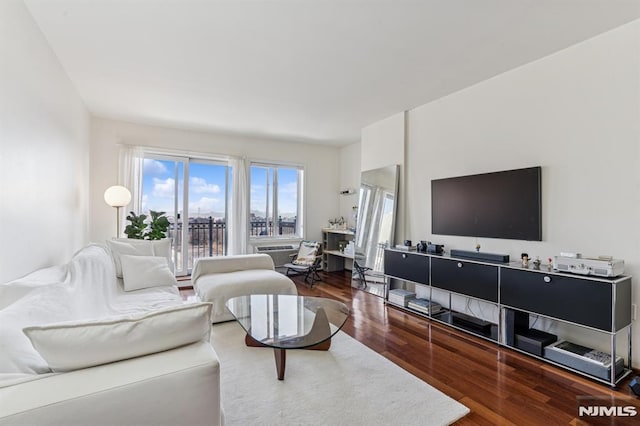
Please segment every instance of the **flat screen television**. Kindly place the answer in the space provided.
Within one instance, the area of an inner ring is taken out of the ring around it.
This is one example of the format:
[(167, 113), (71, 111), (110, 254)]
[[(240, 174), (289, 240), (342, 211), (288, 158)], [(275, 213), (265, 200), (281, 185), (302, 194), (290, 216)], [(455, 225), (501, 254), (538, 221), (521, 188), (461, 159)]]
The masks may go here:
[(433, 180), (431, 180), (432, 234), (496, 238), (535, 241), (542, 241), (541, 208), (541, 167), (528, 168)]

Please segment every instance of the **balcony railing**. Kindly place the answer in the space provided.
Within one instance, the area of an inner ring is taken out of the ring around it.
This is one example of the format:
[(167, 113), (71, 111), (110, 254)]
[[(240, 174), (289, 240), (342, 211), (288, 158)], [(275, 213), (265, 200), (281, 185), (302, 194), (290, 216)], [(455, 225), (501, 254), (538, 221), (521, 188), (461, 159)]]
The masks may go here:
[[(227, 253), (228, 238), (225, 220), (215, 220), (210, 217), (189, 219), (187, 232), (188, 238), (187, 250), (188, 268), (191, 269), (196, 258), (224, 255)], [(274, 227), (273, 220), (257, 219), (251, 219), (249, 228), (250, 236), (262, 236), (295, 235), (296, 231), (296, 219), (279, 219)], [(168, 236), (173, 238), (174, 248), (177, 252), (177, 265), (179, 269), (182, 265), (182, 256), (181, 251), (183, 222), (170, 222)]]
[[(274, 228), (272, 220), (258, 219), (250, 220), (250, 236), (274, 236)], [(296, 232), (296, 219), (285, 220), (280, 218), (277, 223), (275, 235), (294, 235)]]

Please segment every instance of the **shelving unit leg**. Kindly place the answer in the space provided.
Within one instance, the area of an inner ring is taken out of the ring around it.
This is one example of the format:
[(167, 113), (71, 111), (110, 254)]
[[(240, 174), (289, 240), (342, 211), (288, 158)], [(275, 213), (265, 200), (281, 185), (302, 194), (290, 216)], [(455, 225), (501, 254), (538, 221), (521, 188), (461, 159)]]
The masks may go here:
[(615, 347), (616, 341), (616, 334), (615, 332), (611, 334), (611, 364), (610, 381), (610, 385), (613, 389), (614, 388), (616, 383), (616, 345)]
[(628, 330), (628, 366), (629, 370), (632, 370), (632, 325), (629, 325)]

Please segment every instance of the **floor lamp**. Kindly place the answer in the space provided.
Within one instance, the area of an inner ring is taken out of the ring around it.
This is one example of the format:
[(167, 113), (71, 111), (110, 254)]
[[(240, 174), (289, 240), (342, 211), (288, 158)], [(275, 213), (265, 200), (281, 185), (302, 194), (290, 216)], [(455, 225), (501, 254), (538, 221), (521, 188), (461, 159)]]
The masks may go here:
[(107, 204), (111, 206), (116, 208), (116, 213), (117, 217), (116, 224), (116, 239), (119, 235), (120, 229), (120, 208), (125, 206), (129, 204), (131, 200), (131, 193), (126, 187), (118, 185), (109, 187), (104, 194), (104, 199)]

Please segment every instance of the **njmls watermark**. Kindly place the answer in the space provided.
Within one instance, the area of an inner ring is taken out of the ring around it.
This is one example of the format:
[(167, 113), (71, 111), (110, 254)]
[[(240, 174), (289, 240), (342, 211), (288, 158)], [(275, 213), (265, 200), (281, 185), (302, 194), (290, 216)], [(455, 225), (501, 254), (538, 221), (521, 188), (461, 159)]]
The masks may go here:
[(638, 415), (638, 409), (633, 406), (599, 406), (592, 405), (588, 406), (578, 406), (578, 415), (581, 417), (587, 416), (590, 417), (603, 417), (601, 416), (610, 417), (634, 417)]
[(618, 396), (610, 395), (608, 396), (581, 396), (577, 397), (578, 407), (578, 416), (583, 419), (588, 418), (617, 418), (621, 419), (626, 418), (639, 418), (635, 420), (640, 420), (640, 410), (637, 399), (625, 396)]

